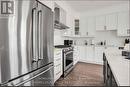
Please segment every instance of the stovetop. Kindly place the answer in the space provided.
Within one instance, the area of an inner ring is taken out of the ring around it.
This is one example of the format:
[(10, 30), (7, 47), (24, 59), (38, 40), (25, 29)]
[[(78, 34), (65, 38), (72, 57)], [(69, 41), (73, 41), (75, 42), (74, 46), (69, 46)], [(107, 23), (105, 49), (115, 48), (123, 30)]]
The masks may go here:
[(68, 48), (73, 46), (63, 45), (56, 45), (55, 48)]

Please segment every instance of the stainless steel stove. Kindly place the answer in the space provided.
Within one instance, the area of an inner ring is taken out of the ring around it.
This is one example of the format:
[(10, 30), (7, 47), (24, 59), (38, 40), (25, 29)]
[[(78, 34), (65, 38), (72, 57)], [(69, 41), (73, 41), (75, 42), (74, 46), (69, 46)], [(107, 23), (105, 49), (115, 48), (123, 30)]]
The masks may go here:
[(54, 47), (63, 49), (63, 75), (61, 76), (65, 77), (67, 74), (68, 76), (68, 74), (73, 68), (73, 47), (72, 46), (64, 45), (59, 45)]

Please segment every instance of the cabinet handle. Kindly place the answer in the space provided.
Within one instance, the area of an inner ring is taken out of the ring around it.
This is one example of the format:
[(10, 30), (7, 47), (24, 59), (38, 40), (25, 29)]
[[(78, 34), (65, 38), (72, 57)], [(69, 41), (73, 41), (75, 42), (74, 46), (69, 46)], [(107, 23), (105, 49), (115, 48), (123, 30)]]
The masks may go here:
[(62, 64), (59, 64), (54, 67), (57, 67), (61, 65)]
[(60, 71), (57, 73), (55, 74), (57, 75), (62, 72)]
[(104, 26), (104, 30), (108, 29), (107, 28), (107, 26)]
[(58, 53), (55, 55), (60, 55), (62, 53)]
[(58, 61), (62, 59), (60, 58), (58, 59), (55, 60)]
[(127, 32), (127, 34), (130, 34), (130, 29), (128, 29)]
[(86, 35), (88, 35), (88, 32), (86, 32)]

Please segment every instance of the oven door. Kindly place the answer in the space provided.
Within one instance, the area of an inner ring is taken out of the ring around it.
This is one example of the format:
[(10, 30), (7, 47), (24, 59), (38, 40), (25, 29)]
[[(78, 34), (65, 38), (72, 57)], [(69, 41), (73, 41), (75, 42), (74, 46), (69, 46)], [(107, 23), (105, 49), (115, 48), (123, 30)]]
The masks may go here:
[(65, 71), (72, 67), (73, 65), (73, 51), (67, 51), (69, 52), (65, 52), (64, 55), (64, 71)]

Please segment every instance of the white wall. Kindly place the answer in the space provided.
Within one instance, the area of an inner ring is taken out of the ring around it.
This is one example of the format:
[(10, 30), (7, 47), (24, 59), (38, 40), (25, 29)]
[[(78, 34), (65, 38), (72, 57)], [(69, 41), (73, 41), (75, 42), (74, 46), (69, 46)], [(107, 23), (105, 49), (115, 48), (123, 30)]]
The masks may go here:
[(128, 37), (119, 37), (117, 35), (117, 31), (103, 31), (101, 32), (96, 32), (96, 38), (94, 38), (95, 42), (96, 43), (106, 40), (106, 45), (120, 46), (123, 46), (125, 41), (126, 40), (124, 39)]
[(90, 45), (92, 40), (94, 40), (95, 44), (99, 44), (101, 41), (105, 41), (106, 39), (106, 45), (111, 46), (119, 46), (117, 47), (122, 46), (124, 46), (125, 39), (129, 37), (119, 37), (117, 36), (117, 32), (115, 31), (98, 31), (100, 32), (96, 32), (96, 34), (95, 38), (64, 38), (67, 39), (71, 39), (75, 40), (77, 45), (84, 45), (85, 43), (85, 39), (88, 43), (88, 45)]

